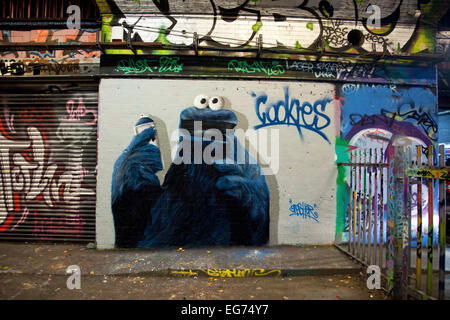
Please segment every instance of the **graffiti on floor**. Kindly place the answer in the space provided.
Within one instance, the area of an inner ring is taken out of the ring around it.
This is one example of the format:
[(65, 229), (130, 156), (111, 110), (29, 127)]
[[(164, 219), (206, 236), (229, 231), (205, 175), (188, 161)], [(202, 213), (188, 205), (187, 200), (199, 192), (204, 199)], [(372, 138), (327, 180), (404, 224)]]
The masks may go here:
[(195, 271), (191, 270), (185, 271), (187, 270), (171, 270), (170, 274), (174, 275), (178, 275), (193, 276), (203, 275), (211, 277), (226, 278), (235, 278), (258, 277), (265, 277), (269, 276), (272, 277), (281, 275), (281, 270), (277, 269), (272, 270), (262, 269), (204, 269), (206, 270)]

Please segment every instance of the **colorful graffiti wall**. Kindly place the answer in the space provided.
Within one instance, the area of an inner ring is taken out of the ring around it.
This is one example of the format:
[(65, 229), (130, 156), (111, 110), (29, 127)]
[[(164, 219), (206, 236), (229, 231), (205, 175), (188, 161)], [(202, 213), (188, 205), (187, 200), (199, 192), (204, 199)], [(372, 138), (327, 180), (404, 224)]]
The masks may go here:
[[(348, 163), (350, 159), (350, 152), (357, 154), (377, 150), (378, 156), (375, 161), (375, 152), (371, 158), (366, 155), (361, 157), (361, 161), (381, 162), (385, 163), (389, 160), (386, 156), (386, 149), (390, 146), (411, 146), (413, 151), (411, 161), (425, 164), (428, 163), (425, 147), (437, 145), (438, 137), (437, 97), (435, 92), (431, 89), (415, 87), (401, 87), (394, 85), (345, 84), (338, 87), (342, 104), (342, 118), (340, 126), (341, 134), (337, 148), (338, 162)], [(349, 178), (351, 169), (339, 168), (338, 190), (337, 231), (343, 238), (347, 237), (348, 227), (348, 220), (347, 213), (350, 183)], [(422, 185), (422, 195), (417, 194), (417, 185), (413, 186), (411, 192), (412, 236), (415, 240), (417, 227), (417, 213), (418, 197), (421, 197), (423, 212), (428, 212), (428, 187), (425, 180)], [(371, 188), (377, 191), (378, 199), (383, 199), (383, 203), (372, 203), (387, 211), (387, 189), (383, 189), (380, 182), (376, 188), (374, 181)], [(434, 194), (434, 207), (435, 223), (434, 230), (438, 230), (438, 195)], [(423, 150), (421, 159), (417, 159), (416, 152), (416, 146), (421, 146)], [(422, 227), (425, 234), (428, 230), (427, 220), (423, 219)], [(387, 171), (385, 170), (383, 185), (387, 186)], [(435, 232), (433, 240), (437, 241), (437, 232)], [(367, 182), (371, 173), (366, 173)], [(383, 151), (384, 158), (380, 158)], [(426, 235), (423, 243), (426, 243)]]
[[(110, 79), (102, 81), (100, 88), (99, 166), (97, 202), (97, 240), (100, 247), (153, 247), (229, 245), (302, 244), (328, 244), (334, 242), (336, 234), (343, 237), (347, 229), (345, 214), (349, 188), (348, 171), (336, 166), (336, 162), (349, 162), (349, 150), (386, 147), (394, 143), (430, 145), (437, 139), (436, 96), (432, 90), (418, 87), (398, 87), (394, 85), (375, 85), (298, 82), (211, 80)], [(211, 129), (220, 130), (215, 135), (207, 132)]]
[[(8, 51), (0, 52), (0, 72), (2, 76), (29, 76), (70, 74), (93, 73), (98, 70), (100, 51), (91, 49), (81, 50), (67, 49), (65, 50), (41, 51)], [(92, 30), (62, 29), (58, 30), (42, 29), (30, 30), (32, 31), (4, 30), (0, 31), (0, 44), (7, 43), (5, 44), (14, 43), (20, 45), (20, 43), (30, 43), (54, 45), (80, 44), (84, 42), (96, 42), (97, 35), (96, 30)]]
[(95, 195), (97, 110), (96, 105), (97, 95), (75, 94), (56, 95), (40, 94), (35, 96), (0, 95), (1, 102), (0, 123), (0, 239), (59, 240), (63, 239), (82, 240), (91, 239), (95, 222)]
[[(206, 0), (192, 2), (181, 0), (139, 0), (99, 0), (98, 2), (103, 21), (103, 37), (105, 41), (130, 39), (148, 42), (160, 41), (164, 43), (189, 45), (193, 44), (194, 32), (199, 36), (199, 44), (218, 47), (238, 47), (257, 46), (256, 42), (259, 36), (263, 36), (263, 47), (295, 48), (299, 50), (311, 50), (322, 49), (335, 52), (386, 52), (393, 53), (406, 52), (410, 53), (427, 52), (434, 52), (436, 44), (434, 38), (433, 21), (438, 21), (441, 15), (445, 13), (448, 4), (443, 1), (406, 0), (386, 1), (324, 0), (298, 1), (292, 0), (262, 1), (244, 0), (240, 1)], [(379, 6), (379, 22), (374, 24), (372, 19), (373, 11), (367, 9), (371, 5)], [(130, 27), (121, 29), (123, 23)], [(357, 49), (351, 42), (358, 44)]]

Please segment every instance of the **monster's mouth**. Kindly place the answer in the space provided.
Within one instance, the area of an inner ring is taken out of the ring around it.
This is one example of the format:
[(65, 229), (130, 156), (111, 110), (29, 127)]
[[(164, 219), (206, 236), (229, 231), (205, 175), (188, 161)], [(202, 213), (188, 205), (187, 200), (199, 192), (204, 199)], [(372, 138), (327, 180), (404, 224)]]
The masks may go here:
[(223, 134), (227, 134), (227, 130), (235, 129), (233, 128), (237, 125), (234, 123), (224, 121), (204, 120), (181, 120), (180, 128), (189, 131), (192, 136), (198, 131), (217, 130)]

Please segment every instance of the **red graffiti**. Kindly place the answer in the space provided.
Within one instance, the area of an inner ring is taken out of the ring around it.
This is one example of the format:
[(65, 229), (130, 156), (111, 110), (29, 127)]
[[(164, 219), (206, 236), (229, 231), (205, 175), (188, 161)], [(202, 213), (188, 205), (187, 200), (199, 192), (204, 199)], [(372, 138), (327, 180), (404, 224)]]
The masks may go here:
[(28, 123), (32, 122), (37, 123), (43, 123), (47, 124), (52, 123), (51, 119), (54, 119), (54, 115), (53, 111), (49, 108), (44, 107), (42, 108), (38, 108), (28, 107), (23, 109), (18, 112), (18, 116), (19, 120)]
[(14, 215), (9, 215), (5, 221), (5, 222), (0, 225), (0, 232), (3, 232), (7, 230), (11, 224), (14, 219)]
[(83, 219), (77, 214), (68, 215), (55, 217), (43, 217), (38, 215), (35, 210), (34, 214), (34, 227), (33, 236), (42, 240), (49, 239), (55, 236), (60, 235), (65, 235), (69, 234), (78, 238), (82, 234), (85, 223)]

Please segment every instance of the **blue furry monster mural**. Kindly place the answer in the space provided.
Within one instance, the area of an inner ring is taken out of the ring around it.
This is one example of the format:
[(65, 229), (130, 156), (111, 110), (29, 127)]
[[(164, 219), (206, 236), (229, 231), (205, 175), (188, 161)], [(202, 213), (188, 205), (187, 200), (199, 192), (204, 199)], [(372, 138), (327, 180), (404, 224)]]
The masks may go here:
[[(162, 187), (156, 173), (162, 169), (162, 165), (155, 127), (150, 117), (142, 117), (137, 124), (136, 134), (129, 145), (115, 162), (112, 180), (112, 207), (116, 236), (116, 247), (150, 247), (155, 248), (205, 246), (246, 245), (262, 245), (267, 243), (269, 236), (269, 191), (261, 168), (234, 136), (234, 129), (239, 121), (233, 111), (223, 109), (223, 100), (219, 97), (208, 98), (204, 95), (198, 95), (193, 105), (180, 113), (178, 152), (166, 174)], [(213, 162), (202, 159), (199, 164), (195, 152), (186, 153), (191, 147), (195, 148), (199, 146), (201, 151), (212, 150)], [(222, 136), (207, 134), (212, 129)], [(221, 156), (226, 149), (227, 156)]]

